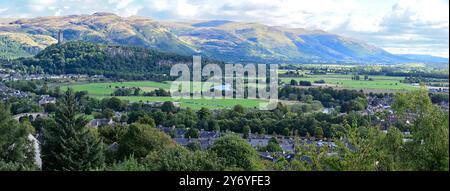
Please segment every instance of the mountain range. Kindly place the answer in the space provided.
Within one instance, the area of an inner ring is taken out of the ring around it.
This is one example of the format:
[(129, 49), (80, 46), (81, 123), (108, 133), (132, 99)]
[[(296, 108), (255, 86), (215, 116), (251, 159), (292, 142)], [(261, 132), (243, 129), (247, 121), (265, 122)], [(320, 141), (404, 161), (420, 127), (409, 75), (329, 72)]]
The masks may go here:
[(236, 22), (223, 20), (175, 22), (159, 21), (144, 17), (123, 17), (110, 13), (95, 13), (91, 15), (74, 15), (55, 17), (42, 17), (22, 19), (0, 19), (0, 58), (9, 59), (34, 55), (46, 47), (57, 42), (58, 31), (63, 31), (65, 41), (82, 41), (118, 45), (135, 46), (184, 55), (201, 55), (212, 59), (229, 62), (295, 63), (348, 63), (389, 64), (417, 62), (422, 63), (448, 63), (448, 58), (442, 58), (425, 55), (395, 55), (375, 46), (353, 39), (322, 31), (292, 28), (269, 26), (257, 23)]

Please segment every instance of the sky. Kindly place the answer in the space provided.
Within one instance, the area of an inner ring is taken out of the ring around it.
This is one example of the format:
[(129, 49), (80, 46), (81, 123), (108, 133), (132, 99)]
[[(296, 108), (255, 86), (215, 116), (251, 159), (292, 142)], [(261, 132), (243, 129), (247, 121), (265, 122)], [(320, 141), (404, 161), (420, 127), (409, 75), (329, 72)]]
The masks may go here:
[(46, 16), (57, 16), (75, 14), (91, 14), (97, 12), (111, 12), (125, 17), (136, 15), (149, 17), (154, 19), (175, 21), (190, 20), (226, 20), (250, 22), (257, 22), (268, 25), (322, 30), (363, 41), (382, 48), (392, 53), (401, 54), (425, 54), (449, 58), (449, 0), (443, 0), (0, 0), (0, 18), (16, 18)]

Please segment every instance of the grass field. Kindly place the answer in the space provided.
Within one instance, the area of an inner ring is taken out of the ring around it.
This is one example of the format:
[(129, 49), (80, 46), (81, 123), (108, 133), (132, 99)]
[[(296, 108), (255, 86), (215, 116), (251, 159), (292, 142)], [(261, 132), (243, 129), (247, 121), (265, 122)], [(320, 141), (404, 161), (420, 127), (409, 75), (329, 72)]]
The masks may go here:
[(352, 80), (352, 75), (344, 75), (334, 74), (332, 75), (310, 75), (306, 77), (298, 78), (281, 78), (284, 83), (290, 83), (291, 79), (294, 79), (298, 81), (308, 81), (312, 82), (320, 80), (324, 80), (328, 86), (334, 87), (349, 88), (363, 89), (386, 90), (413, 90), (418, 88), (408, 84), (401, 83), (400, 80), (404, 79), (403, 77), (381, 76), (368, 76), (374, 80), (372, 81), (364, 80), (364, 76), (360, 76), (362, 80)]
[(167, 89), (171, 88), (169, 83), (165, 83), (149, 81), (134, 81), (130, 82), (121, 82), (99, 83), (94, 83), (78, 84), (70, 85), (63, 87), (63, 91), (65, 88), (70, 87), (76, 91), (87, 91), (91, 95), (111, 95), (117, 87), (139, 87), (144, 91), (148, 92), (159, 88)]
[[(181, 99), (177, 100), (170, 97), (157, 97), (135, 96), (129, 96), (125, 97), (118, 97), (118, 98), (132, 102), (146, 102), (167, 101), (180, 102), (181, 107), (185, 108), (189, 107), (195, 110), (199, 109), (203, 107), (214, 109), (220, 109), (231, 108), (234, 106), (239, 104), (247, 108), (256, 108), (260, 106), (260, 103), (264, 103), (263, 101), (250, 99)], [(100, 99), (105, 98), (111, 96), (92, 96)]]
[[(202, 107), (218, 109), (226, 108), (230, 108), (238, 104), (248, 108), (252, 108), (259, 107), (261, 103), (265, 102), (260, 100), (244, 99), (184, 99), (176, 100), (170, 97), (158, 97), (136, 96), (127, 96), (125, 97), (117, 97), (123, 100), (127, 100), (131, 102), (146, 102), (165, 101), (169, 101), (180, 102), (181, 106), (185, 108), (189, 107), (193, 109), (199, 109)], [(157, 88), (170, 89), (170, 82), (162, 82), (164, 83), (149, 81), (136, 81), (132, 82), (122, 82), (100, 83), (96, 83), (76, 84), (64, 86), (62, 89), (64, 90), (69, 87), (77, 91), (87, 91), (89, 95), (100, 99), (110, 97), (116, 87), (138, 87), (145, 91), (150, 91)]]
[[(412, 90), (418, 88), (408, 84), (400, 83), (403, 78), (401, 77), (379, 76), (368, 76), (374, 80), (372, 81), (358, 80), (352, 80), (352, 75), (344, 75), (335, 74), (331, 75), (310, 75), (306, 77), (298, 78), (281, 78), (283, 82), (290, 83), (291, 79), (313, 82), (319, 80), (325, 80), (327, 86), (341, 88), (350, 88), (357, 89), (386, 91), (387, 90)], [(230, 108), (237, 104), (243, 105), (244, 107), (251, 108), (257, 107), (264, 102), (260, 100), (242, 99), (187, 99), (175, 100), (170, 97), (157, 97), (135, 96), (129, 96), (125, 97), (119, 97), (120, 99), (127, 100), (131, 102), (144, 102), (167, 101), (172, 101), (179, 102), (183, 108), (189, 107), (193, 109), (198, 109), (202, 107), (221, 109), (222, 108)], [(63, 90), (69, 87), (73, 88), (76, 91), (87, 91), (89, 95), (99, 98), (111, 97), (111, 95), (116, 88), (127, 87), (139, 87), (145, 92), (160, 88), (168, 90), (170, 89), (170, 82), (137, 81), (133, 81), (131, 82), (115, 82), (95, 83), (73, 84), (64, 86)]]

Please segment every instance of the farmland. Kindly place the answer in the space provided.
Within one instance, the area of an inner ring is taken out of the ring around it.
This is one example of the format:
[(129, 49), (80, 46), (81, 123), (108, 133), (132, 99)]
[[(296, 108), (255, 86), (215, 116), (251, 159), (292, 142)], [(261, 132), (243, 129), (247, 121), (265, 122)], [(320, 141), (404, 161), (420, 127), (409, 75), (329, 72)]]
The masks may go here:
[[(180, 102), (181, 106), (185, 108), (189, 107), (193, 109), (199, 109), (203, 107), (215, 109), (221, 109), (230, 108), (237, 104), (241, 105), (248, 108), (253, 108), (258, 107), (260, 103), (264, 102), (259, 100), (245, 99), (181, 99), (177, 100), (170, 97), (142, 96), (119, 96), (118, 98), (132, 102), (145, 102), (168, 101), (173, 101)], [(63, 91), (69, 87), (77, 91), (87, 91), (90, 96), (95, 97), (100, 99), (103, 98), (110, 97), (116, 88), (120, 88), (124, 87), (126, 88), (137, 87), (141, 89), (145, 92), (151, 91), (159, 88), (167, 90), (170, 88), (170, 82), (137, 81), (130, 82), (121, 82), (99, 83), (91, 83), (77, 84), (67, 85), (63, 87)]]
[[(310, 75), (303, 73), (304, 77), (284, 77), (279, 79), (286, 84), (289, 84), (292, 79), (299, 81), (311, 81), (316, 86), (320, 85), (313, 82), (324, 79), (325, 83), (320, 86), (334, 87), (332, 88), (364, 89), (363, 90), (376, 92), (385, 91), (407, 91), (416, 89), (417, 87), (400, 82), (404, 77), (382, 76), (369, 76), (370, 80), (353, 80), (352, 75), (336, 74)], [(75, 83), (62, 86), (64, 91), (67, 87), (71, 87), (76, 91), (87, 91), (90, 96), (98, 98), (103, 98), (110, 97), (115, 90), (119, 88), (139, 88), (144, 92), (149, 92), (158, 89), (163, 89), (168, 91), (170, 88), (171, 82), (137, 81), (130, 81), (126, 82), (112, 82), (90, 83)], [(203, 107), (214, 109), (221, 109), (230, 108), (239, 103), (245, 107), (250, 108), (258, 107), (262, 101), (259, 100), (243, 99), (181, 99), (177, 100), (170, 97), (144, 96), (141, 95), (137, 96), (118, 96), (120, 99), (132, 102), (145, 102), (168, 101), (173, 101), (180, 102), (181, 107), (185, 108), (189, 107), (195, 109), (199, 109)]]
[(313, 84), (315, 81), (324, 80), (326, 85), (331, 87), (348, 88), (356, 89), (375, 90), (413, 90), (417, 88), (409, 84), (402, 83), (399, 81), (404, 79), (403, 77), (383, 76), (368, 76), (373, 80), (352, 80), (352, 75), (330, 74), (325, 75), (308, 75), (304, 77), (296, 77), (288, 78), (290, 77), (281, 78), (283, 83), (289, 83), (293, 79), (299, 81), (309, 81)]
[(132, 81), (130, 82), (120, 82), (98, 83), (87, 83), (79, 84), (67, 85), (76, 91), (87, 91), (91, 95), (111, 95), (114, 91), (116, 88), (120, 88), (125, 87), (125, 88), (138, 87), (142, 89), (144, 91), (152, 91), (152, 90), (160, 88), (165, 89), (169, 89), (171, 84), (167, 83), (163, 83), (150, 81)]

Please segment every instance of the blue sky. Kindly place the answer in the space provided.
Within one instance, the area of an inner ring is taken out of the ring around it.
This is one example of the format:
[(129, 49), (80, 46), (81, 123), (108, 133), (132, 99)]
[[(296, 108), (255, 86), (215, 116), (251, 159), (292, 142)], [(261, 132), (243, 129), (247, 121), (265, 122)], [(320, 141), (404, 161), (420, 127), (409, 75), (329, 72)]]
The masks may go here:
[(0, 17), (19, 18), (23, 17), (52, 16), (75, 14), (91, 14), (95, 12), (112, 12), (122, 16), (139, 15), (161, 20), (204, 20), (219, 19), (239, 21), (256, 22), (269, 25), (324, 30), (364, 41), (385, 49), (393, 53), (425, 54), (449, 57), (449, 0), (443, 0), (182, 0), (181, 0), (0, 0)]

